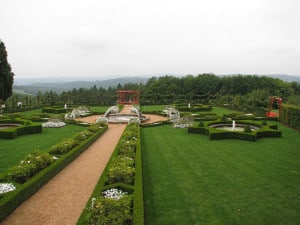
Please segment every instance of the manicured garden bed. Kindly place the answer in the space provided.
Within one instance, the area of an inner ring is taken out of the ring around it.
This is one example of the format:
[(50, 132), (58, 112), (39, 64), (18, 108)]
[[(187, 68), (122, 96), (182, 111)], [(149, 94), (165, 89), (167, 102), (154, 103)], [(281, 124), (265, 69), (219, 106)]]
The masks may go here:
[(145, 209), (145, 224), (161, 224), (244, 224), (300, 224), (299, 210), (300, 200), (299, 157), (300, 133), (278, 124), (279, 128), (283, 134), (282, 138), (276, 138), (262, 139), (258, 142), (248, 142), (237, 140), (231, 140), (209, 141), (205, 135), (188, 134), (186, 129), (175, 129), (169, 126), (154, 127), (141, 130), (143, 156), (143, 174)]
[(140, 127), (136, 124), (132, 124), (127, 126), (118, 143), (105, 169), (100, 178), (96, 187), (81, 216), (77, 224), (124, 224), (128, 225), (133, 224), (144, 225), (144, 214), (142, 176), (141, 148), (140, 141)]

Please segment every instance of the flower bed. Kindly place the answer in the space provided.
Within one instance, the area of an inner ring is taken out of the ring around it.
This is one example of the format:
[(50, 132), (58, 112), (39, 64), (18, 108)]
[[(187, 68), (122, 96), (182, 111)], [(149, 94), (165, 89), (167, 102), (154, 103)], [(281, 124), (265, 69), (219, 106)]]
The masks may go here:
[(141, 147), (140, 140), (140, 129), (138, 124), (129, 124), (126, 128), (115, 149), (104, 171), (99, 179), (98, 183), (77, 224), (133, 224), (144, 225), (144, 213), (142, 179)]

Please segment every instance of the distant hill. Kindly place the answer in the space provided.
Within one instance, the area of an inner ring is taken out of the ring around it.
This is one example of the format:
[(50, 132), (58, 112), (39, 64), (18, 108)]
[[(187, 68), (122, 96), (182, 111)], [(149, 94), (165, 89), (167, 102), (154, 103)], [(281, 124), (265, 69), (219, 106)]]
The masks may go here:
[(30, 94), (35, 94), (39, 92), (39, 91), (43, 93), (47, 91), (53, 91), (57, 93), (61, 93), (64, 91), (68, 91), (73, 89), (74, 88), (86, 88), (88, 89), (94, 86), (95, 84), (97, 88), (101, 87), (106, 89), (110, 87), (115, 87), (119, 84), (124, 85), (124, 84), (133, 83), (140, 83), (144, 84), (147, 82), (148, 78), (136, 77), (125, 77), (121, 78), (117, 78), (105, 80), (87, 81), (67, 81), (49, 82), (49, 81), (29, 83), (25, 85), (14, 85), (13, 88), (15, 92), (22, 92)]

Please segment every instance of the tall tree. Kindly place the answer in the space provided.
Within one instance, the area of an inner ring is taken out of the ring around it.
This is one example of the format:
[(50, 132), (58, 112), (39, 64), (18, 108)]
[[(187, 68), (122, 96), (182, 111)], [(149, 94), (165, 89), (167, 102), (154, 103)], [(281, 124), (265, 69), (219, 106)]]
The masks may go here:
[(12, 94), (12, 88), (14, 77), (14, 75), (11, 69), (11, 67), (7, 60), (7, 54), (6, 49), (4, 43), (3, 43), (0, 38), (0, 113), (2, 109), (2, 105), (6, 99), (10, 97)]

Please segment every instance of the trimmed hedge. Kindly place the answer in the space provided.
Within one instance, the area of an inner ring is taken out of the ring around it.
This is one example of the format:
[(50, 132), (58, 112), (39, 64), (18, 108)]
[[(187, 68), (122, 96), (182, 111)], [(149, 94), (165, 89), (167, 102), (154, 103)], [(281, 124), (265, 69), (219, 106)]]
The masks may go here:
[(161, 121), (153, 123), (144, 124), (140, 124), (141, 127), (143, 128), (152, 127), (161, 126), (171, 124), (173, 123), (168, 120), (165, 121)]
[(282, 110), (281, 111), (279, 120), (284, 124), (292, 128), (296, 129), (300, 131), (300, 108), (290, 105), (283, 104), (282, 106)]
[(42, 170), (22, 185), (17, 186), (17, 189), (11, 192), (6, 193), (0, 200), (0, 222), (2, 221), (12, 212), (24, 201), (37, 191), (53, 177), (69, 164), (71, 162), (75, 159), (83, 152), (100, 136), (107, 130), (107, 126), (94, 133), (95, 134), (81, 143), (64, 155), (61, 156), (56, 160), (49, 166)]
[(204, 127), (199, 127), (193, 126), (188, 128), (188, 133), (192, 133), (206, 135), (208, 136), (210, 140), (231, 139), (236, 139), (248, 141), (255, 141), (259, 138), (276, 137), (280, 137), (282, 136), (282, 132), (276, 129), (279, 127), (276, 125), (264, 125), (264, 126), (256, 122), (252, 121), (238, 121), (243, 123), (243, 124), (256, 126), (260, 127), (260, 129), (256, 131), (249, 132), (228, 131), (224, 130), (220, 130), (210, 127), (209, 126), (213, 124), (221, 124), (225, 123), (229, 124), (232, 122), (228, 121), (217, 121), (213, 122), (204, 122)]
[[(116, 188), (126, 192), (131, 195), (133, 200), (132, 217), (132, 224), (140, 225), (144, 225), (144, 208), (143, 193), (142, 170), (141, 148), (140, 135), (140, 129), (138, 125), (128, 125), (125, 130), (120, 139), (114, 151), (111, 156), (109, 161), (100, 178), (95, 188), (93, 193), (90, 198), (77, 223), (79, 225), (83, 225), (88, 224), (91, 217), (95, 218), (91, 211), (89, 211), (91, 205), (93, 200), (101, 198), (101, 193), (105, 190), (112, 188)], [(108, 178), (108, 174), (111, 167), (115, 162), (116, 159), (120, 156), (119, 152), (125, 145), (128, 141), (128, 137), (131, 137), (132, 134), (138, 136), (134, 143), (136, 143), (135, 148), (135, 156), (134, 160), (135, 172), (134, 183), (131, 185), (124, 183), (115, 183), (109, 184)], [(136, 126), (136, 132), (132, 133), (131, 126)]]
[(38, 133), (42, 133), (42, 125), (40, 124), (33, 124), (31, 121), (27, 120), (22, 120), (18, 119), (14, 120), (7, 119), (3, 120), (0, 120), (0, 124), (20, 124), (20, 126), (4, 129), (0, 129), (0, 139), (13, 139), (17, 137), (18, 136), (22, 135)]
[(213, 106), (211, 105), (203, 105), (201, 104), (191, 105), (190, 109), (187, 105), (183, 105), (177, 104), (179, 105), (175, 105), (175, 108), (179, 110), (179, 111), (192, 112), (207, 112), (212, 110)]
[(69, 109), (64, 108), (48, 107), (47, 107), (42, 109), (42, 113), (50, 113), (57, 114), (66, 113), (70, 111), (71, 110), (73, 109), (67, 108)]

